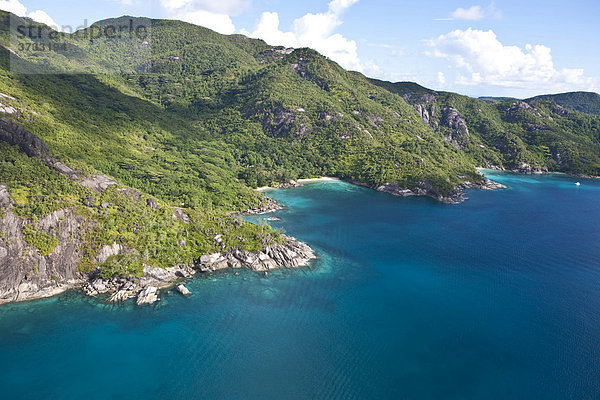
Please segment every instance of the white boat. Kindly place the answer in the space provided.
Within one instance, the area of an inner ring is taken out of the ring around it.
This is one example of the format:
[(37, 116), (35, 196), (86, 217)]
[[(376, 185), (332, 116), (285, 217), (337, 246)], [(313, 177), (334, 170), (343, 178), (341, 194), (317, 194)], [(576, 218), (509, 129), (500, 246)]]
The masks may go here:
[(580, 182), (576, 182), (575, 184), (576, 186), (580, 186), (582, 184)]

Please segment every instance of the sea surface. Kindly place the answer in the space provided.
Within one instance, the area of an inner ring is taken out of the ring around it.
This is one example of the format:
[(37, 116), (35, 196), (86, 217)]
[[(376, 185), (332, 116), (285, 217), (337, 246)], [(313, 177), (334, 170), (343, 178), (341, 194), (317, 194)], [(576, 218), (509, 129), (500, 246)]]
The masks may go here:
[(456, 205), (441, 204), (426, 198), (400, 198), (339, 182), (314, 182), (299, 188), (268, 191), (269, 195), (288, 206), (274, 215), (282, 220), (267, 222), (311, 244), (320, 256), (310, 267), (260, 274), (244, 271), (198, 276), (186, 284), (194, 294), (189, 299), (173, 292), (162, 292), (157, 306), (136, 307), (132, 302), (115, 307), (72, 291), (50, 299), (0, 306), (0, 399), (504, 399), (600, 399), (600, 180), (576, 179), (561, 175), (526, 176), (484, 171), (488, 177), (510, 186), (502, 191), (469, 190), (469, 201)]

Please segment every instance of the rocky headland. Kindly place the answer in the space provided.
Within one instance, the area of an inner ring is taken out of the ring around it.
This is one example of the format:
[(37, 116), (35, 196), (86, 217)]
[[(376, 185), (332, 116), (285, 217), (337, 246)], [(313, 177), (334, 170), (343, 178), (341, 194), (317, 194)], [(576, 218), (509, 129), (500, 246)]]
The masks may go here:
[[(106, 297), (108, 302), (120, 302), (134, 297), (138, 305), (153, 303), (158, 300), (159, 290), (191, 277), (196, 273), (208, 273), (228, 268), (237, 269), (242, 268), (261, 272), (279, 268), (294, 268), (306, 265), (316, 256), (309, 246), (284, 234), (278, 242), (263, 243), (263, 249), (255, 253), (236, 248), (223, 248), (223, 252), (204, 255), (186, 265), (180, 265), (167, 268), (144, 266), (142, 275), (104, 279), (99, 266), (114, 256), (127, 255), (133, 249), (116, 242), (93, 249), (92, 268), (81, 268), (86, 251), (90, 249), (85, 237), (98, 222), (83, 215), (74, 207), (58, 209), (34, 221), (17, 215), (15, 201), (7, 185), (0, 182), (0, 303), (30, 300), (52, 296), (73, 288), (80, 287), (89, 295)], [(7, 119), (0, 118), (0, 140), (19, 147), (22, 153), (40, 160), (48, 167), (96, 193), (100, 194), (118, 182), (106, 175), (83, 175), (52, 157), (48, 148), (41, 139)], [(263, 196), (260, 206), (247, 212), (251, 214), (270, 212), (282, 207), (273, 200)], [(170, 206), (172, 218), (189, 225), (191, 221), (184, 209)], [(142, 193), (128, 187), (118, 187), (118, 191), (122, 192), (135, 201), (140, 202)], [(150, 210), (156, 210), (160, 207), (154, 199), (148, 198), (145, 205)], [(189, 289), (180, 285), (177, 290), (184, 295), (190, 295)], [(42, 247), (32, 245), (32, 241), (44, 242)], [(220, 243), (220, 235), (216, 234), (215, 241)], [(100, 208), (107, 208), (109, 204), (101, 204)], [(186, 246), (185, 242), (180, 242), (180, 246)]]
[[(258, 272), (265, 272), (281, 268), (295, 268), (308, 265), (310, 260), (316, 257), (312, 249), (307, 245), (291, 237), (283, 235), (283, 243), (278, 243), (267, 246), (259, 254), (236, 249), (202, 256), (191, 265), (183, 265), (165, 269), (161, 268), (144, 267), (144, 276), (138, 277), (104, 279), (90, 275), (83, 286), (85, 293), (91, 296), (103, 295), (108, 296), (108, 302), (122, 302), (135, 297), (137, 305), (150, 304), (158, 300), (158, 293), (160, 289), (171, 287), (176, 283), (190, 278), (197, 273), (208, 273), (228, 269), (246, 269)], [(183, 295), (191, 295), (189, 291), (183, 284), (179, 284), (175, 289)]]

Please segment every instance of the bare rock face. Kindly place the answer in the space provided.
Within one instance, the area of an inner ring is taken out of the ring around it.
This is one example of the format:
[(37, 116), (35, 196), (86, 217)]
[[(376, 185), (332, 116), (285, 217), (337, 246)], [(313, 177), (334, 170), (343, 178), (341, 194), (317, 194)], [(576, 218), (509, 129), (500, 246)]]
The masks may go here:
[(157, 210), (160, 208), (158, 203), (155, 199), (151, 198), (148, 198), (146, 202), (147, 206), (151, 209), (153, 210)]
[(463, 150), (469, 147), (470, 143), (470, 135), (466, 121), (463, 115), (457, 109), (445, 106), (442, 111), (442, 125), (449, 127), (451, 131), (450, 135), (445, 136), (445, 140), (451, 143), (460, 150)]
[(513, 113), (519, 111), (525, 111), (535, 116), (541, 116), (540, 112), (534, 107), (527, 103), (522, 101), (514, 101), (513, 103), (512, 101), (510, 108), (507, 110), (511, 113)]
[(49, 150), (43, 140), (28, 131), (5, 118), (0, 118), (0, 140), (8, 143), (12, 145), (17, 145), (21, 151), (31, 157), (38, 157), (46, 162), (50, 159)]
[(126, 254), (129, 250), (124, 246), (115, 242), (111, 245), (106, 245), (101, 248), (98, 253), (96, 257), (95, 262), (99, 264), (106, 262), (109, 257), (122, 254)]
[(113, 303), (118, 303), (123, 302), (131, 298), (135, 297), (135, 292), (132, 290), (124, 289), (120, 289), (112, 294), (108, 300), (108, 302)]
[(185, 296), (188, 296), (192, 294), (183, 284), (176, 286), (176, 290), (180, 293)]
[(181, 278), (188, 278), (194, 274), (194, 270), (188, 266), (183, 265), (181, 266), (176, 266), (168, 268), (152, 267), (148, 266), (144, 267), (144, 275), (139, 280), (139, 285), (144, 286), (150, 285), (159, 287), (159, 288), (167, 286), (171, 283)]
[(78, 180), (79, 176), (76, 171), (71, 168), (63, 163), (58, 161), (55, 161), (52, 165), (55, 170), (60, 173), (66, 176), (70, 179), (74, 180)]
[(189, 216), (182, 208), (176, 207), (172, 210), (174, 211), (173, 218), (174, 219), (178, 219), (183, 222), (187, 224), (191, 223)]
[[(276, 211), (284, 208), (274, 200), (268, 197), (261, 198), (258, 206), (254, 208), (245, 211), (245, 214), (252, 215), (257, 215), (264, 214)], [(292, 188), (292, 185), (288, 186)]]
[(415, 108), (424, 122), (436, 130), (439, 124), (435, 118), (436, 114), (436, 107), (435, 103), (428, 104), (424, 103), (415, 105)]
[(115, 180), (107, 176), (103, 175), (91, 175), (80, 180), (79, 183), (84, 186), (98, 193), (105, 191), (109, 187), (118, 183)]
[(2, 183), (1, 185), (0, 183), (0, 208), (8, 205), (10, 201), (10, 197), (8, 191), (8, 189), (6, 185)]
[(135, 303), (139, 306), (146, 304), (151, 304), (157, 301), (158, 301), (157, 288), (153, 286), (147, 286), (140, 292)]
[(244, 268), (256, 271), (266, 271), (279, 268), (294, 268), (307, 265), (310, 260), (316, 258), (314, 252), (308, 245), (288, 236), (284, 236), (284, 244), (276, 243), (266, 247), (264, 250), (257, 254), (237, 249), (222, 253), (215, 253), (210, 255), (202, 256), (199, 261), (197, 267), (202, 272), (209, 272), (229, 268)]
[(525, 162), (520, 162), (518, 166), (512, 169), (512, 172), (527, 174), (540, 174), (547, 173), (549, 169), (545, 168), (541, 168), (535, 167)]
[(40, 232), (57, 238), (58, 244), (49, 255), (41, 255), (38, 250), (29, 245), (25, 240), (23, 228), (28, 222), (23, 218), (17, 217), (11, 212), (10, 207), (0, 219), (0, 230), (3, 234), (0, 241), (0, 303), (45, 297), (59, 293), (84, 282), (87, 277), (77, 269), (83, 257), (83, 236), (87, 230), (84, 217), (77, 215), (73, 209), (64, 209), (53, 212), (34, 224), (34, 229)]
[(280, 104), (266, 104), (259, 102), (246, 114), (246, 118), (256, 118), (260, 121), (264, 131), (275, 137), (284, 137), (292, 135), (301, 139), (306, 137), (312, 133), (313, 129), (309, 120), (303, 117), (306, 110), (300, 107), (291, 108), (287, 108)]

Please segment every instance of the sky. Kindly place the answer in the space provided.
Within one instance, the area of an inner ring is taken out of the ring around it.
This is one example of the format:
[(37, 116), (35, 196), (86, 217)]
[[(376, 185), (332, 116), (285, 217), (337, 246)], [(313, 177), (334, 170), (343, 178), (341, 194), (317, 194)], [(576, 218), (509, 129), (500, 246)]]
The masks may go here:
[(432, 89), (456, 92), (472, 96), (506, 96), (524, 98), (536, 95), (580, 90), (600, 92), (600, 0), (527, 0), (422, 0), (418, 1), (360, 0), (98, 0), (91, 2), (76, 0), (0, 0), (0, 8), (52, 25), (74, 27), (90, 24), (98, 20), (124, 15), (145, 16), (156, 18), (179, 19), (210, 28), (224, 34), (239, 33), (264, 40), (271, 45), (314, 48), (347, 69), (359, 71), (370, 77), (392, 81), (413, 81)]

